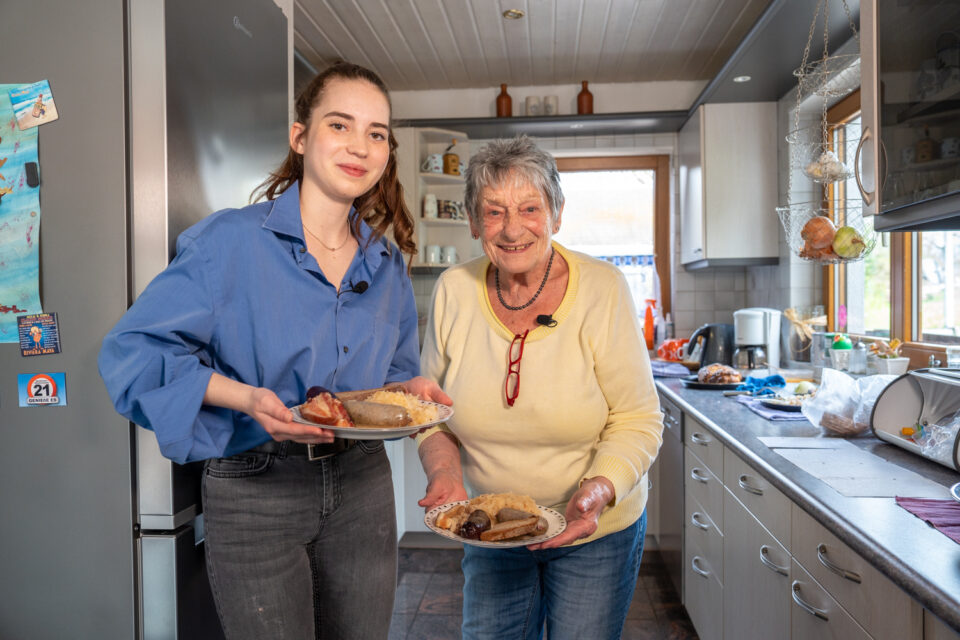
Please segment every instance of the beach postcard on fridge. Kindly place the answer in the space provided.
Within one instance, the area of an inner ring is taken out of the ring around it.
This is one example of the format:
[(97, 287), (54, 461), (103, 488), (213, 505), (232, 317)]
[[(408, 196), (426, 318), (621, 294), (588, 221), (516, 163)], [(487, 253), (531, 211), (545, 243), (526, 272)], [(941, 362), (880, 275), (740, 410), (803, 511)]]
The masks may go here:
[(44, 80), (27, 85), (22, 85), (10, 90), (10, 98), (19, 130), (25, 130), (57, 119), (58, 115), (48, 80)]

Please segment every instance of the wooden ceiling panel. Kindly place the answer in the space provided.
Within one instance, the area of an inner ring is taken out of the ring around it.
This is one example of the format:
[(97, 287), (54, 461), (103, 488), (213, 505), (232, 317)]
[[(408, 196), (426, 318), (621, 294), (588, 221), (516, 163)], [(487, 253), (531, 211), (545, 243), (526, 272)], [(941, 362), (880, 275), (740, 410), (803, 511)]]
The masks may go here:
[[(719, 70), (771, 0), (294, 0), (295, 45), (302, 56), (319, 69), (338, 57), (372, 67), (395, 90), (489, 87), (502, 83), (525, 86), (575, 83), (585, 79), (594, 82), (634, 82), (658, 80), (709, 80)], [(506, 20), (501, 13), (508, 8), (522, 9), (526, 14), (521, 20)], [(817, 0), (789, 0), (813, 3)]]

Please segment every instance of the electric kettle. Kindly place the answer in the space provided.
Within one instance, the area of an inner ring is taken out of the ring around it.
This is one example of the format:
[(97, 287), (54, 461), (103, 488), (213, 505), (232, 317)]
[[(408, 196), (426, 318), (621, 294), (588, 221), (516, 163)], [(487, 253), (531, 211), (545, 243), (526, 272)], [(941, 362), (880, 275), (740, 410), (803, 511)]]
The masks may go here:
[(716, 323), (714, 324), (706, 324), (697, 329), (691, 337), (690, 342), (687, 346), (687, 353), (690, 354), (699, 336), (703, 338), (702, 342), (700, 363), (701, 367), (709, 364), (718, 363), (731, 365), (732, 361), (734, 334), (734, 325)]

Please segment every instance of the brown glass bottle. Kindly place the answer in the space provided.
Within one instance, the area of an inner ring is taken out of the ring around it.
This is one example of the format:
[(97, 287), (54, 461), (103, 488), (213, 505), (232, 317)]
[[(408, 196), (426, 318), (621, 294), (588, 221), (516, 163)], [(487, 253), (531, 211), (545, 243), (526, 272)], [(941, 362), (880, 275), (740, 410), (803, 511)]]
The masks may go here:
[(588, 81), (582, 81), (582, 88), (577, 97), (577, 114), (593, 114), (593, 94), (587, 89)]
[(501, 91), (496, 100), (496, 117), (511, 117), (512, 113), (512, 100), (506, 89), (507, 85), (505, 84), (501, 84)]

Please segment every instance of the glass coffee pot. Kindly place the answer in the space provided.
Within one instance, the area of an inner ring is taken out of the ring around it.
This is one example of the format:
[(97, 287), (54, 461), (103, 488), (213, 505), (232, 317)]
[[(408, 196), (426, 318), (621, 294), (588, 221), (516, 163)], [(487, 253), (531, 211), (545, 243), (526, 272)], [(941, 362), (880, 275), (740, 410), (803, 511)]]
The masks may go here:
[(767, 354), (763, 346), (759, 345), (741, 345), (736, 348), (733, 354), (733, 367), (744, 377), (751, 376), (764, 377), (769, 375), (769, 367)]

